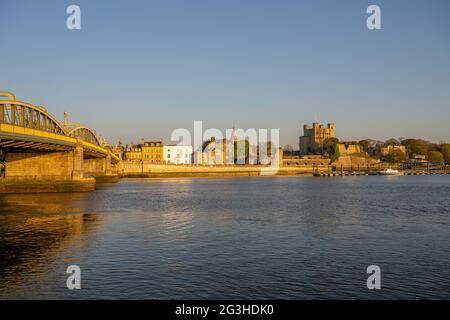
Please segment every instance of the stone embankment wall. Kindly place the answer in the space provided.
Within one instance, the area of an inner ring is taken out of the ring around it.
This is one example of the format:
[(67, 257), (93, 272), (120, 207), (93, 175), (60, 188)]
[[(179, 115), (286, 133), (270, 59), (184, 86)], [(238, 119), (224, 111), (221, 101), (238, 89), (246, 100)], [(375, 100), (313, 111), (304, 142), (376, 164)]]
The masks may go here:
[(123, 161), (120, 165), (118, 174), (124, 177), (142, 176), (147, 177), (165, 177), (196, 176), (250, 176), (269, 175), (273, 174), (280, 175), (294, 175), (313, 174), (313, 167), (280, 167), (272, 171), (270, 166), (252, 165), (213, 165), (209, 166), (205, 165), (161, 165), (127, 161)]

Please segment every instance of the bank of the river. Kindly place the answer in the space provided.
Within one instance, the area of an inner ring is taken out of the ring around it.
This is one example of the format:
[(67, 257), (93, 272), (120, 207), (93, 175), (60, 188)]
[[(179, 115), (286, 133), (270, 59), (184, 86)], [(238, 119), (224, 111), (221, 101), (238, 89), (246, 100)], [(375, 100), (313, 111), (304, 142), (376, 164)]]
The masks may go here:
[(283, 167), (276, 169), (272, 169), (267, 166), (226, 166), (220, 167), (198, 166), (171, 166), (161, 165), (159, 166), (153, 166), (151, 169), (144, 172), (129, 171), (121, 174), (99, 175), (81, 180), (38, 180), (34, 179), (30, 180), (16, 179), (0, 179), (0, 194), (15, 193), (41, 193), (64, 192), (85, 192), (95, 190), (95, 183), (117, 183), (120, 178), (167, 178), (204, 177), (229, 177), (252, 176), (268, 176), (272, 175), (283, 176), (311, 176), (313, 172), (313, 168), (303, 167)]
[(96, 180), (93, 178), (87, 178), (80, 180), (28, 180), (6, 179), (0, 179), (0, 194), (5, 193), (35, 193), (68, 192), (84, 192), (91, 191), (95, 190), (95, 186)]
[(160, 165), (156, 165), (133, 163), (124, 163), (120, 176), (128, 178), (133, 177), (158, 178), (174, 177), (202, 177), (225, 176), (254, 176), (277, 175), (287, 176), (306, 175), (312, 176), (313, 172), (313, 167), (286, 167), (272, 168), (268, 166), (246, 165), (248, 166), (212, 166)]

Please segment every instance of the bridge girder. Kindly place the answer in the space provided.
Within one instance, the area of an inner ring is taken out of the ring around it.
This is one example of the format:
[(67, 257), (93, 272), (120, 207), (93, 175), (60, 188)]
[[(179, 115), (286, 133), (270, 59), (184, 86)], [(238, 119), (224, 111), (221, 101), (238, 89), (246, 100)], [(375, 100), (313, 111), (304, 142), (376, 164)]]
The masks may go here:
[(85, 126), (78, 125), (71, 127), (68, 131), (68, 135), (71, 137), (83, 140), (84, 141), (103, 147), (101, 140), (93, 130)]
[(77, 141), (81, 140), (85, 154), (90, 157), (104, 157), (110, 155), (113, 162), (117, 162), (121, 161), (114, 154), (111, 147), (102, 139), (100, 139), (94, 131), (88, 127), (77, 124), (67, 127), (59, 123), (55, 118), (50, 115), (44, 107), (39, 107), (25, 102), (17, 101), (14, 95), (8, 92), (0, 92), (0, 97), (6, 97), (6, 100), (0, 99), (0, 149), (12, 152), (19, 152), (24, 149), (44, 150), (51, 151), (68, 150), (76, 147)]
[(0, 123), (8, 124), (25, 128), (39, 130), (51, 133), (67, 135), (67, 133), (63, 126), (59, 124), (59, 122), (48, 113), (44, 107), (37, 107), (23, 102), (10, 100), (0, 100)]

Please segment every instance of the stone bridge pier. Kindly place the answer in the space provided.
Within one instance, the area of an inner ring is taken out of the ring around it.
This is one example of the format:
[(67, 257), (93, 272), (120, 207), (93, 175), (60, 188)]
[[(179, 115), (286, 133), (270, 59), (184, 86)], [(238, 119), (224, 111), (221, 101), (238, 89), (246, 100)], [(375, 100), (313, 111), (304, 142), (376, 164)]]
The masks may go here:
[(112, 172), (111, 157), (109, 154), (103, 158), (88, 158), (85, 154), (80, 140), (74, 149), (62, 151), (48, 151), (42, 152), (29, 150), (25, 152), (10, 152), (6, 151), (4, 154), (4, 169), (3, 176), (0, 180), (0, 193), (43, 192), (62, 192), (91, 191), (95, 189), (95, 182), (118, 182), (118, 175)]
[(117, 172), (114, 172), (112, 168), (111, 156), (109, 154), (103, 158), (92, 158), (84, 159), (83, 164), (83, 172), (85, 176), (91, 176), (95, 178), (97, 182), (118, 182), (118, 177)]
[(80, 143), (73, 150), (42, 152), (29, 150), (25, 152), (10, 152), (6, 151), (4, 154), (4, 176), (0, 182), (0, 193), (41, 192), (59, 192), (90, 191), (95, 189), (95, 179), (84, 174), (83, 169), (83, 149)]

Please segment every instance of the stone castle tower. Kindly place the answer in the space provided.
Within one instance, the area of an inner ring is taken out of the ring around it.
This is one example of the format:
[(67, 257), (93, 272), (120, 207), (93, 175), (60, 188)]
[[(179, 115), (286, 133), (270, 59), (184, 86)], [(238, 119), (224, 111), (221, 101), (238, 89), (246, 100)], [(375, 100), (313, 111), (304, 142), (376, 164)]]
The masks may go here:
[(326, 139), (335, 137), (335, 128), (334, 123), (328, 123), (326, 127), (324, 124), (320, 124), (318, 122), (314, 122), (311, 126), (307, 124), (303, 126), (304, 134), (299, 137), (299, 146), (300, 154), (304, 155), (310, 152), (314, 152), (320, 149), (323, 145), (323, 143)]

